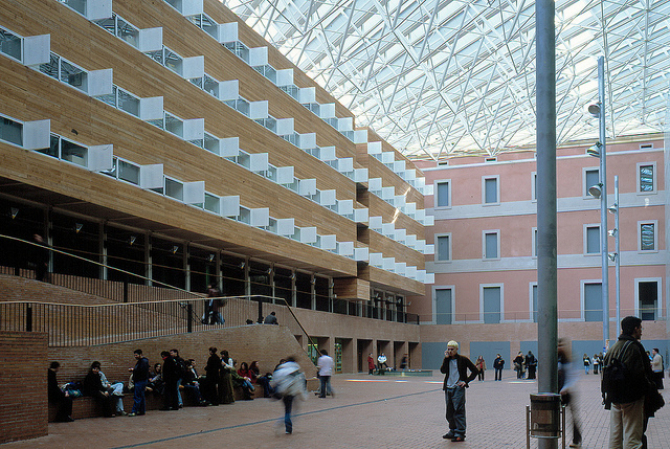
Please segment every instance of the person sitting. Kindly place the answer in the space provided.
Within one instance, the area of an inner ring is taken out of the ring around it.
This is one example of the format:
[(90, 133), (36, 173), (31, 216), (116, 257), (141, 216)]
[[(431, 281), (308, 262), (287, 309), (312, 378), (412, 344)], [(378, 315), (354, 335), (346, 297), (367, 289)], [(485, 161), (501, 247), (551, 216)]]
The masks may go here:
[(277, 325), (278, 323), (278, 321), (276, 317), (276, 312), (272, 311), (266, 318), (265, 317), (264, 324), (270, 324)]
[(267, 398), (272, 397), (273, 390), (270, 384), (272, 377), (271, 373), (266, 373), (265, 375), (261, 375), (260, 372), (259, 361), (253, 361), (249, 367), (249, 373), (251, 374), (251, 378), (252, 384), (257, 384), (262, 386), (264, 393), (264, 397)]
[(207, 405), (207, 401), (204, 401), (200, 390), (200, 380), (195, 367), (196, 363), (194, 359), (189, 359), (185, 361), (186, 368), (187, 368), (182, 381), (182, 385), (185, 391), (189, 393), (198, 405)]
[(162, 377), (161, 371), (162, 367), (161, 363), (155, 363), (152, 372), (150, 373), (148, 383), (146, 389), (147, 392), (151, 392), (155, 394), (163, 394), (163, 390), (164, 384)]
[(112, 403), (112, 399), (109, 393), (102, 383), (100, 375), (100, 362), (95, 361), (92, 364), (83, 382), (83, 393), (84, 395), (93, 397), (103, 408), (103, 415), (106, 417), (111, 417), (115, 416), (113, 412)]
[(60, 367), (60, 363), (55, 361), (50, 364), (48, 371), (48, 402), (56, 405), (57, 409), (56, 422), (72, 422), (75, 420), (71, 418), (72, 410), (72, 399), (67, 391), (64, 392), (59, 388), (57, 380), (57, 373)]
[(123, 391), (124, 387), (122, 382), (111, 383), (106, 376), (102, 371), (100, 366), (99, 373), (101, 380), (103, 386), (109, 394), (115, 410), (118, 415), (124, 416), (127, 414), (124, 410), (123, 400), (122, 399), (124, 395)]
[(246, 362), (242, 362), (239, 368), (236, 373), (233, 373), (233, 381), (236, 386), (242, 388), (244, 397), (243, 395), (244, 400), (253, 400), (251, 395), (251, 391), (254, 391), (254, 387), (251, 382), (251, 378), (249, 372), (248, 364)]

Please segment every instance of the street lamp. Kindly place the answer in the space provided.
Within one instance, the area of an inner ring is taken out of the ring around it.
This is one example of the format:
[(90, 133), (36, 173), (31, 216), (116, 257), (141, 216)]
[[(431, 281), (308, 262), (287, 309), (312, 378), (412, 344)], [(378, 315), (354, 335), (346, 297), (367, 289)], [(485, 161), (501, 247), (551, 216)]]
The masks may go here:
[(599, 99), (597, 104), (589, 105), (587, 109), (588, 113), (599, 119), (599, 141), (587, 150), (587, 154), (594, 157), (598, 157), (600, 161), (599, 174), (599, 181), (598, 185), (589, 187), (589, 193), (595, 198), (600, 198), (601, 202), (601, 222), (600, 226), (601, 236), (602, 280), (601, 290), (602, 294), (603, 328), (603, 353), (607, 348), (607, 343), (609, 339), (609, 306), (608, 283), (608, 257), (607, 234), (607, 200), (606, 177), (606, 150), (605, 107), (604, 72), (604, 56), (598, 57), (598, 87)]
[(614, 215), (615, 221), (615, 228), (609, 231), (609, 235), (615, 237), (615, 252), (610, 254), (610, 258), (615, 264), (615, 280), (616, 302), (616, 323), (620, 323), (620, 265), (621, 261), (620, 240), (620, 227), (619, 216), (620, 212), (619, 193), (618, 176), (614, 176), (614, 204), (608, 208), (609, 212)]

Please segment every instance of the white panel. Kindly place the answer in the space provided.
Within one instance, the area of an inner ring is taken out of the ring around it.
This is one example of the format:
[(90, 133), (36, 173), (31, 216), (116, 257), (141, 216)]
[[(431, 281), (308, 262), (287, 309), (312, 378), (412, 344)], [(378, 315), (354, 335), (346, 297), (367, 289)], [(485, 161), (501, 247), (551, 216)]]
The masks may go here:
[(88, 168), (93, 171), (98, 171), (109, 170), (113, 168), (113, 146), (111, 143), (106, 145), (100, 145), (90, 146), (88, 149)]
[(112, 0), (87, 0), (86, 5), (86, 16), (88, 20), (93, 21), (112, 17)]
[(406, 199), (404, 195), (397, 195), (393, 197), (394, 205), (396, 208), (400, 208), (404, 206), (406, 201)]
[(343, 215), (349, 215), (353, 214), (353, 200), (339, 200), (337, 203), (337, 210), (338, 214)]
[(222, 101), (237, 100), (239, 97), (239, 80), (230, 80), (226, 81), (221, 81), (219, 84), (219, 99)]
[(362, 144), (367, 143), (368, 134), (367, 130), (362, 129), (364, 130), (358, 130), (354, 131), (354, 137), (353, 142), (356, 144)]
[(284, 167), (277, 167), (276, 171), (277, 175), (277, 184), (291, 184), (294, 180), (294, 166), (286, 166)]
[(368, 180), (368, 169), (366, 168), (361, 168), (359, 169), (355, 169), (354, 171), (354, 175), (353, 180), (356, 182), (360, 183), (367, 182)]
[(395, 227), (393, 223), (383, 223), (382, 226), (382, 234), (387, 237), (392, 238), (394, 234), (395, 230)]
[(425, 178), (423, 177), (419, 178), (418, 177), (415, 181), (415, 186), (417, 189), (421, 187), (425, 186)]
[(312, 149), (316, 148), (316, 133), (307, 133), (305, 134), (299, 134), (298, 145), (301, 150), (305, 150)]
[(380, 216), (374, 216), (369, 218), (369, 227), (375, 229), (377, 229), (382, 228), (383, 220), (384, 219)]
[(269, 226), (269, 208), (254, 208), (250, 210), (250, 225), (256, 227), (260, 227)]
[(381, 253), (369, 253), (369, 264), (374, 266), (377, 267), (381, 267), (383, 263), (383, 254)]
[(268, 65), (268, 47), (256, 47), (249, 49), (249, 65), (252, 67)]
[(299, 194), (304, 196), (309, 195), (315, 195), (317, 190), (316, 185), (316, 179), (304, 179), (300, 180), (299, 185)]
[(204, 139), (204, 129), (205, 127), (204, 118), (198, 118), (194, 119), (188, 119), (183, 121), (183, 139), (188, 141), (200, 139)]
[(393, 163), (395, 160), (395, 154), (392, 152), (382, 152), (381, 155), (381, 162), (386, 164), (389, 163)]
[(163, 44), (163, 32), (162, 27), (151, 28), (143, 29), (139, 30), (139, 40), (138, 49), (142, 52), (151, 52), (155, 51), (162, 50)]
[(417, 251), (422, 252), (425, 250), (425, 240), (417, 240), (415, 245), (414, 246), (414, 247)]
[(309, 104), (315, 102), (315, 87), (309, 87), (305, 88), (300, 88), (298, 95), (298, 102), (302, 104)]
[(382, 268), (385, 270), (393, 270), (395, 267), (395, 258), (393, 257), (384, 257), (383, 260), (382, 264)]
[(268, 153), (258, 153), (254, 154), (249, 154), (250, 159), (250, 163), (249, 170), (253, 172), (264, 172), (268, 170), (269, 162), (269, 157)]
[(416, 244), (417, 239), (416, 235), (412, 234), (413, 235), (406, 235), (405, 242), (406, 245), (413, 248)]
[(335, 160), (337, 159), (336, 154), (336, 147), (334, 146), (330, 146), (326, 147), (321, 147), (320, 150), (320, 155), (319, 159), (326, 162), (329, 161)]
[(404, 179), (408, 181), (411, 181), (416, 179), (416, 170), (414, 169), (409, 169), (411, 170), (406, 170), (404, 173)]
[(415, 216), (415, 220), (417, 221), (421, 221), (425, 220), (425, 211), (424, 209), (420, 209), (416, 211)]
[(320, 118), (334, 118), (335, 116), (335, 104), (333, 103), (330, 103), (326, 104), (320, 105)]
[(404, 275), (405, 273), (406, 265), (407, 264), (403, 262), (401, 263), (396, 263), (395, 266), (394, 270), (397, 274)]
[(249, 115), (250, 119), (263, 119), (268, 117), (268, 103), (267, 99), (262, 101), (250, 102)]
[(405, 214), (410, 216), (415, 214), (416, 212), (416, 204), (415, 202), (405, 203)]
[(339, 172), (343, 173), (347, 173), (353, 171), (353, 158), (340, 158), (337, 162), (337, 167)]
[(339, 255), (348, 256), (353, 256), (354, 254), (354, 243), (352, 242), (338, 242), (338, 251), (337, 251)]
[(403, 160), (399, 160), (401, 161), (397, 161), (393, 162), (393, 171), (396, 173), (400, 173), (404, 171), (406, 166), (406, 162)]
[(423, 192), (424, 196), (429, 196), (434, 195), (434, 185), (430, 184), (431, 185), (424, 185), (423, 190)]
[(153, 164), (149, 165), (144, 165), (140, 166), (140, 187), (148, 189), (159, 188), (163, 188), (163, 164)]
[(276, 119), (276, 134), (280, 136), (290, 135), (294, 133), (294, 118), (284, 118), (282, 119)]
[(287, 219), (277, 219), (277, 234), (284, 236), (292, 236), (295, 232), (295, 218), (289, 218)]
[(354, 260), (360, 262), (368, 261), (369, 259), (369, 248), (362, 247), (360, 248), (355, 248), (354, 253)]
[(187, 16), (191, 16), (204, 13), (203, 4), (203, 0), (182, 0), (182, 15)]
[(232, 217), (239, 216), (240, 212), (240, 196), (226, 196), (221, 198), (221, 215), (227, 217)]
[(366, 223), (368, 220), (368, 216), (369, 210), (366, 208), (362, 208), (358, 209), (354, 209), (354, 221), (357, 223)]
[(187, 79), (200, 78), (204, 76), (204, 56), (200, 55), (200, 56), (189, 57), (183, 59), (183, 65), (182, 74), (183, 78)]
[(44, 35), (32, 36), (23, 38), (23, 65), (30, 66), (49, 63), (50, 61), (50, 37), (49, 33)]
[(420, 282), (424, 282), (426, 277), (426, 270), (417, 270), (416, 275), (416, 280)]
[(50, 120), (45, 120), (23, 122), (23, 148), (29, 150), (45, 149), (50, 147)]
[(88, 72), (87, 78), (88, 88), (88, 94), (94, 97), (104, 95), (108, 95), (113, 93), (113, 69), (103, 69), (101, 70), (96, 70)]
[(317, 227), (304, 227), (300, 229), (300, 242), (308, 244), (317, 242)]
[(435, 274), (433, 273), (426, 273), (424, 284), (434, 284), (435, 282)]
[(434, 245), (432, 244), (426, 244), (425, 247), (424, 254), (427, 255), (432, 255), (435, 253), (434, 250)]
[(333, 250), (337, 249), (337, 244), (336, 235), (322, 235), (320, 239), (321, 244), (319, 248), (326, 250)]
[(238, 35), (238, 22), (231, 22), (229, 23), (220, 24), (219, 28), (220, 38), (220, 43), (235, 42), (239, 40)]
[(432, 215), (426, 215), (425, 219), (424, 220), (424, 226), (434, 226), (435, 217)]
[(293, 69), (280, 69), (282, 70), (277, 70), (276, 75), (277, 80), (276, 85), (280, 87), (293, 85)]
[(395, 194), (395, 187), (393, 186), (390, 186), (386, 187), (382, 187), (381, 192), (381, 198), (385, 200), (390, 200), (394, 198)]
[(324, 206), (330, 206), (336, 204), (337, 200), (336, 199), (336, 190), (332, 189), (333, 190), (321, 190), (320, 193), (320, 204)]
[(396, 229), (394, 233), (394, 240), (396, 240), (398, 242), (404, 242), (406, 239), (406, 229), (405, 229), (399, 228), (401, 229)]
[(140, 98), (140, 118), (143, 120), (157, 120), (163, 118), (163, 99), (162, 95), (157, 97)]
[(226, 157), (235, 157), (239, 156), (240, 149), (239, 148), (239, 137), (232, 137), (230, 138), (225, 138), (221, 139), (221, 156), (225, 158)]
[(413, 266), (407, 266), (405, 270), (405, 276), (409, 278), (414, 279), (416, 278), (417, 271), (417, 267)]
[(367, 146), (367, 150), (368, 154), (381, 154), (382, 152), (382, 142), (378, 141), (374, 142), (368, 142)]
[(353, 117), (345, 117), (343, 118), (339, 118), (338, 121), (338, 131), (342, 132), (353, 131)]
[(183, 202), (187, 204), (197, 204), (204, 203), (205, 195), (205, 181), (195, 181), (193, 182), (185, 182), (183, 185)]
[(376, 192), (382, 190), (382, 178), (370, 178), (368, 181), (368, 189), (373, 192)]

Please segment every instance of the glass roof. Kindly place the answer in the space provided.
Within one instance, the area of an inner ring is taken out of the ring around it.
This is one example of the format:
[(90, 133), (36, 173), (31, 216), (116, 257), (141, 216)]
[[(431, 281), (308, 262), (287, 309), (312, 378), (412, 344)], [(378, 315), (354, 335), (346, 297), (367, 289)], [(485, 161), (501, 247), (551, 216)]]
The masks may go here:
[[(356, 127), (370, 127), (409, 158), (434, 159), (466, 154), (495, 155), (535, 144), (535, 0), (224, 0), (227, 6), (356, 115)], [(577, 139), (598, 138), (598, 120), (585, 113), (585, 106), (598, 101), (597, 56), (605, 55), (607, 138), (664, 131), (669, 88), (670, 50), (670, 0), (614, 1), (556, 0), (557, 144)]]

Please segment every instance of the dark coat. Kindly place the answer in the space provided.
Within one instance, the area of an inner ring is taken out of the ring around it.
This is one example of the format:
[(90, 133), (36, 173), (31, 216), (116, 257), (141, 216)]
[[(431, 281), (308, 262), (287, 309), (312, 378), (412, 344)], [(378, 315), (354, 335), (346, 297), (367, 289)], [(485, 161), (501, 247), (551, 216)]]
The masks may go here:
[[(445, 378), (443, 384), (443, 390), (447, 390), (447, 383), (449, 376), (450, 359), (454, 357), (457, 361), (457, 366), (459, 374), (459, 381), (465, 382), (467, 388), (470, 382), (475, 379), (479, 371), (469, 358), (456, 354), (450, 358), (446, 357), (444, 359), (440, 369), (441, 373), (445, 374)], [(468, 377), (467, 373), (468, 369), (471, 373)]]

